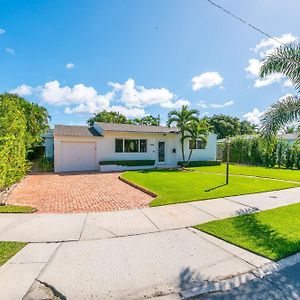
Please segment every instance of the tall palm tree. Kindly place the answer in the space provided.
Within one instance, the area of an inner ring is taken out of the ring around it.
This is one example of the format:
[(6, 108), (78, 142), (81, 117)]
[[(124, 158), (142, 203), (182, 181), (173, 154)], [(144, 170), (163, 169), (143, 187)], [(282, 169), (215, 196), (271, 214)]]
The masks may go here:
[(183, 159), (183, 163), (185, 162), (184, 145), (184, 140), (188, 137), (186, 137), (185, 133), (189, 126), (192, 121), (197, 121), (198, 119), (199, 114), (198, 110), (194, 109), (189, 109), (188, 106), (184, 105), (180, 110), (173, 110), (168, 113), (168, 120), (167, 125), (169, 126), (173, 124), (174, 124), (179, 128), (181, 137), (180, 139), (181, 145), (182, 155)]
[[(290, 44), (284, 45), (278, 48), (268, 56), (263, 63), (260, 70), (260, 76), (263, 78), (275, 73), (281, 73), (287, 77), (292, 83), (299, 94), (300, 90), (300, 44), (296, 43), (297, 44)], [(270, 107), (263, 116), (261, 120), (261, 128), (264, 135), (269, 137), (277, 133), (279, 129), (288, 124), (294, 122), (300, 122), (300, 98), (298, 94), (294, 96), (288, 96), (272, 105)]]
[(186, 138), (190, 138), (191, 140), (191, 147), (187, 162), (187, 165), (189, 165), (193, 150), (196, 148), (198, 140), (206, 145), (207, 141), (209, 126), (206, 120), (199, 120), (197, 121), (193, 121), (191, 122), (186, 130), (187, 131)]

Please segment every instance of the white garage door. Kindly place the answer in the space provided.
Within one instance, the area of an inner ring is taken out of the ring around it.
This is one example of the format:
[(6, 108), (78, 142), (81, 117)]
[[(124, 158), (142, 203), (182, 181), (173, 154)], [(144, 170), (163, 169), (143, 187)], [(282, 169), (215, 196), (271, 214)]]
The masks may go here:
[(96, 170), (96, 143), (90, 142), (62, 142), (61, 147), (61, 161), (62, 171), (83, 171)]

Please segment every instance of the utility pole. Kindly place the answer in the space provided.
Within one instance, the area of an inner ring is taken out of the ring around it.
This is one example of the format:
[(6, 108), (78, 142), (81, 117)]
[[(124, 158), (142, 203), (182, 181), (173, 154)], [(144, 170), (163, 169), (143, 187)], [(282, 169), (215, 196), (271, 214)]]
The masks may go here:
[(230, 184), (229, 183), (229, 169), (230, 153), (230, 139), (228, 138), (226, 142), (227, 150), (226, 148), (227, 152), (226, 167), (226, 185)]

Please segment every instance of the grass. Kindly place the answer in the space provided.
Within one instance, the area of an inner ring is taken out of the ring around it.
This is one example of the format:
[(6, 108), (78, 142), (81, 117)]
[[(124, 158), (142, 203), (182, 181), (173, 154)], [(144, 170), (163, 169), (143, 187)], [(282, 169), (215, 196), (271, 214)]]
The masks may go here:
[(26, 243), (18, 242), (2, 242), (1, 240), (0, 245), (0, 266), (2, 265), (18, 252), (26, 245)]
[(195, 228), (205, 232), (253, 252), (276, 261), (287, 256), (291, 255), (300, 251), (300, 203), (291, 205), (270, 210), (253, 214), (245, 215), (222, 220), (215, 221), (195, 226)]
[(0, 213), (32, 213), (36, 211), (36, 208), (35, 208), (28, 206), (9, 205), (3, 205), (5, 206), (0, 206)]
[[(293, 181), (300, 182), (300, 170), (296, 170), (269, 168), (256, 166), (234, 165), (230, 165), (230, 173), (232, 174), (249, 175), (254, 176), (271, 178), (276, 179)], [(191, 167), (190, 169), (195, 171), (199, 171), (217, 173), (225, 173), (226, 165), (222, 164), (223, 165), (215, 166)]]
[(144, 170), (142, 171), (132, 171), (123, 173), (122, 177), (127, 180), (145, 188), (158, 195), (150, 204), (150, 206), (156, 206), (184, 202), (209, 199), (222, 197), (261, 192), (290, 188), (299, 186), (299, 184), (268, 179), (235, 176), (231, 176), (229, 185), (225, 185), (225, 176), (218, 174), (210, 174), (198, 172), (174, 170)]

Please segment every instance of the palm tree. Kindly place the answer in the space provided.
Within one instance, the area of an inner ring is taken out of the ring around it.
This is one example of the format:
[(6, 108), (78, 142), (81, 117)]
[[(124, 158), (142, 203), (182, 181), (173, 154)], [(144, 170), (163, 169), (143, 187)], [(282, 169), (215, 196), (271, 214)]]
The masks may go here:
[(181, 145), (182, 155), (183, 159), (183, 163), (185, 162), (184, 145), (184, 140), (188, 137), (186, 137), (185, 133), (189, 126), (192, 121), (197, 121), (199, 113), (198, 110), (194, 109), (190, 109), (185, 105), (179, 110), (173, 110), (168, 113), (168, 120), (167, 125), (169, 126), (175, 123), (178, 128), (179, 128), (181, 137), (180, 139)]
[[(300, 93), (300, 44), (287, 44), (278, 48), (268, 56), (263, 63), (260, 70), (260, 76), (263, 78), (275, 73), (281, 73), (287, 77), (292, 83), (296, 90)], [(290, 123), (300, 121), (300, 97), (297, 95), (293, 96), (288, 96), (272, 105), (263, 116), (261, 120), (261, 128), (263, 133), (266, 137), (270, 137), (278, 132), (278, 130)]]
[(193, 121), (191, 122), (186, 130), (187, 132), (186, 138), (190, 138), (191, 140), (191, 147), (189, 155), (187, 162), (187, 165), (189, 165), (193, 150), (196, 148), (198, 140), (206, 145), (207, 141), (209, 126), (206, 120), (199, 120), (197, 121)]

